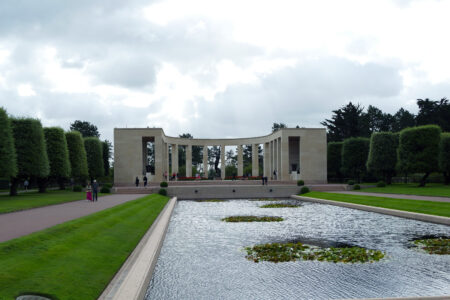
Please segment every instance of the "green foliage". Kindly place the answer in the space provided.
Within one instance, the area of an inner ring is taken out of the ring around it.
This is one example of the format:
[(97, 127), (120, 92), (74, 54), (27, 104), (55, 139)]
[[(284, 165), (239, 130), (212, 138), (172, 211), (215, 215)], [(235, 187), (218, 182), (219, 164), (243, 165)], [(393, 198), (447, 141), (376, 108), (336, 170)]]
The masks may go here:
[(282, 203), (269, 203), (271, 204), (266, 204), (259, 207), (262, 208), (292, 208), (299, 207), (301, 206), (296, 204)]
[(104, 175), (103, 152), (101, 143), (99, 139), (95, 137), (89, 137), (84, 139), (84, 145), (85, 147), (89, 174), (90, 178), (96, 178), (100, 177)]
[(103, 186), (100, 190), (101, 193), (110, 193), (111, 191), (109, 190), (111, 189), (105, 186)]
[(378, 187), (386, 187), (386, 183), (384, 181), (380, 181), (375, 185)]
[(70, 174), (70, 166), (69, 155), (66, 138), (63, 129), (56, 127), (49, 128), (44, 128), (45, 139), (46, 139), (47, 150), (50, 166), (50, 172), (49, 176), (56, 178), (69, 178)]
[(73, 186), (73, 191), (76, 192), (81, 192), (82, 190), (82, 186), (78, 185), (74, 185), (76, 186)]
[(384, 253), (378, 250), (367, 249), (359, 247), (337, 248), (322, 248), (305, 245), (301, 243), (273, 243), (271, 244), (262, 244), (244, 248), (247, 252), (246, 258), (255, 262), (264, 261), (277, 262), (284, 262), (300, 260), (316, 260), (336, 263), (340, 262), (347, 263), (363, 263), (379, 261), (384, 257)]
[(347, 184), (350, 185), (354, 185), (355, 183), (355, 181), (353, 180), (348, 180)]
[(71, 167), (71, 176), (80, 182), (84, 182), (87, 178), (89, 174), (88, 171), (86, 152), (84, 145), (84, 142), (81, 135), (79, 131), (72, 131), (66, 133), (66, 138), (69, 152), (69, 156)]
[(440, 126), (444, 131), (450, 131), (450, 104), (447, 98), (443, 98), (438, 101), (434, 101), (427, 98), (425, 100), (421, 99), (417, 99), (417, 103), (419, 110), (416, 120), (418, 125), (422, 125), (433, 124)]
[(369, 149), (369, 139), (365, 138), (349, 138), (344, 141), (342, 151), (342, 171), (349, 176), (356, 178), (359, 183), (360, 175), (366, 171), (366, 162), (368, 157)]
[(73, 131), (77, 131), (81, 133), (81, 134), (84, 138), (89, 137), (95, 137), (99, 138), (101, 136), (100, 135), (96, 126), (86, 121), (75, 120), (70, 126), (70, 130)]
[(300, 194), (303, 194), (311, 192), (310, 191), (310, 190), (307, 186), (303, 186), (300, 190)]
[(286, 128), (288, 127), (283, 123), (281, 122), (279, 123), (273, 123), (272, 128), (272, 132), (275, 132), (281, 129)]
[(303, 186), (304, 185), (304, 181), (302, 180), (298, 180), (297, 182), (297, 186)]
[(362, 187), (358, 184), (356, 184), (355, 186), (354, 184), (353, 190), (360, 190), (361, 188)]
[(376, 132), (372, 134), (370, 141), (370, 148), (367, 163), (367, 170), (382, 174), (386, 179), (389, 184), (394, 173), (397, 161), (397, 151), (398, 145), (399, 135), (394, 133), (388, 132)]
[(283, 217), (267, 216), (231, 216), (222, 219), (220, 220), (227, 222), (278, 222), (283, 221)]
[(12, 125), (15, 142), (16, 154), (17, 152), (18, 178), (36, 177), (43, 178), (48, 177), (50, 170), (43, 129), (40, 121), (36, 119), (26, 118), (12, 118)]
[(411, 173), (425, 173), (425, 175), (422, 179), (420, 185), (423, 186), (428, 175), (432, 172), (438, 170), (439, 147), (441, 130), (437, 125), (427, 125), (418, 127), (404, 129), (400, 133), (398, 152), (398, 167), (401, 171)]
[(439, 151), (439, 167), (442, 172), (444, 172), (445, 179), (445, 183), (448, 184), (450, 183), (450, 133), (442, 133), (441, 136)]
[(225, 170), (225, 176), (228, 177), (237, 176), (237, 167), (233, 165), (226, 165)]
[(164, 181), (160, 183), (160, 187), (161, 187), (165, 188), (168, 187), (168, 183), (165, 181)]
[(14, 143), (13, 132), (11, 126), (11, 122), (7, 115), (6, 111), (0, 106), (0, 178), (4, 178), (8, 179), (16, 176), (18, 171), (17, 166), (16, 153)]
[(111, 154), (112, 144), (107, 140), (106, 140), (102, 142), (102, 151), (103, 157), (104, 175), (107, 176), (108, 176), (110, 172), (110, 164), (109, 159), (111, 158)]
[(158, 192), (160, 195), (167, 196), (167, 190), (163, 188), (159, 189), (159, 192)]
[(429, 254), (448, 255), (450, 254), (450, 238), (433, 238), (429, 239), (425, 239), (415, 240), (414, 243), (415, 245), (424, 250)]
[(340, 177), (342, 176), (341, 172), (342, 160), (342, 150), (343, 142), (330, 142), (327, 146), (327, 168), (328, 176), (331, 177)]

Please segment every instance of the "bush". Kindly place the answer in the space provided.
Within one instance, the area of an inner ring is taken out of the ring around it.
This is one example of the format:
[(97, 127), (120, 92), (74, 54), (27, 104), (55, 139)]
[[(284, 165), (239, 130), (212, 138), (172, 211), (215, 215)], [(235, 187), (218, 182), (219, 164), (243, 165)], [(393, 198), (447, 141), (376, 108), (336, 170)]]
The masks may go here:
[(360, 185), (356, 184), (355, 186), (354, 184), (353, 190), (360, 190), (361, 189)]
[(108, 183), (104, 183), (103, 186), (104, 187), (105, 187), (109, 189), (113, 188), (112, 187), (112, 184)]
[(74, 185), (76, 186), (73, 186), (73, 191), (76, 192), (81, 192), (82, 190), (82, 186), (78, 185)]
[(376, 186), (379, 187), (386, 187), (386, 183), (383, 181), (379, 181)]
[(370, 141), (366, 138), (349, 138), (344, 140), (342, 148), (342, 170), (347, 177), (356, 178), (359, 184), (361, 176), (366, 172), (366, 163), (368, 158)]
[(105, 186), (103, 186), (100, 190), (101, 193), (110, 193), (111, 192), (110, 188), (109, 188)]
[(310, 190), (307, 186), (303, 186), (300, 191), (300, 194), (304, 194), (310, 192)]
[(161, 188), (158, 193), (161, 195), (166, 196), (167, 196), (167, 190), (163, 188)]
[(349, 185), (354, 185), (355, 183), (355, 181), (354, 180), (350, 180), (346, 183)]
[(298, 180), (297, 182), (297, 186), (303, 186), (304, 185), (304, 181), (302, 180)]
[(168, 183), (164, 181), (160, 183), (160, 187), (164, 188), (168, 187)]

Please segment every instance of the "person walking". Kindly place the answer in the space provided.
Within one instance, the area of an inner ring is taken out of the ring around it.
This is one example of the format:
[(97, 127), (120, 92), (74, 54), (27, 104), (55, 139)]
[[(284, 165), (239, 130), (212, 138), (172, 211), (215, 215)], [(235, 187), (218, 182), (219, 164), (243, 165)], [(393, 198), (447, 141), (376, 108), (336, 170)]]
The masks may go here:
[(135, 183), (136, 187), (140, 186), (139, 185), (139, 180), (138, 176), (136, 176)]
[(96, 180), (93, 181), (92, 190), (92, 200), (93, 202), (97, 202), (98, 200), (98, 184)]
[(147, 185), (148, 180), (146, 176), (143, 177), (144, 187), (148, 186)]
[(92, 194), (91, 185), (90, 187), (89, 182), (86, 188), (86, 197), (87, 201), (92, 201)]
[(26, 178), (24, 182), (24, 188), (26, 192), (28, 190), (29, 182)]

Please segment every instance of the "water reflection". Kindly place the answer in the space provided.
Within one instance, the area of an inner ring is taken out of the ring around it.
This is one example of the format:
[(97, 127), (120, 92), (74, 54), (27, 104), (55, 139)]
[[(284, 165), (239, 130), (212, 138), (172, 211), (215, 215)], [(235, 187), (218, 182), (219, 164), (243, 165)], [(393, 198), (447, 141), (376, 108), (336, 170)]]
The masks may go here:
[[(182, 201), (177, 204), (169, 228), (147, 295), (147, 299), (321, 299), (450, 295), (450, 256), (433, 256), (411, 248), (411, 241), (425, 235), (450, 236), (450, 227), (328, 205), (309, 203), (297, 208), (258, 208), (265, 202), (242, 200), (215, 203)], [(298, 241), (320, 246), (332, 246), (349, 245), (381, 250), (387, 253), (387, 258), (380, 262), (368, 264), (337, 264), (313, 261), (299, 261), (274, 264), (269, 262), (254, 263), (245, 259), (245, 253), (241, 248), (256, 244), (288, 241)], [(238, 215), (276, 215), (285, 218), (283, 222), (228, 223), (219, 221), (225, 216)]]

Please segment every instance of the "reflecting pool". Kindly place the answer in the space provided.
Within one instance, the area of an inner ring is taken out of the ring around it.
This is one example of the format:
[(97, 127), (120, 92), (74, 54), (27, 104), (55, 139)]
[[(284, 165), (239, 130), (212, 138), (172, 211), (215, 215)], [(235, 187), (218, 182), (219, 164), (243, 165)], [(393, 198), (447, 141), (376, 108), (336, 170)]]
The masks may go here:
[[(411, 240), (430, 235), (450, 236), (450, 227), (329, 205), (301, 202), (302, 206), (295, 208), (258, 208), (267, 201), (232, 200), (227, 202), (209, 202), (179, 201), (174, 211), (155, 271), (147, 292), (147, 299), (330, 299), (353, 298), (450, 295), (450, 255), (429, 255), (412, 246)], [(246, 259), (243, 247), (256, 244), (297, 241), (308, 244), (327, 247), (332, 246), (351, 245), (384, 251), (387, 257), (379, 262), (363, 264), (351, 264), (310, 261), (301, 261), (277, 263), (267, 262), (255, 263)], [(220, 219), (233, 215), (280, 216), (286, 220), (280, 222), (226, 223)]]

